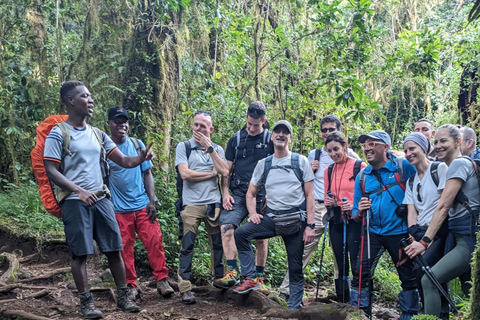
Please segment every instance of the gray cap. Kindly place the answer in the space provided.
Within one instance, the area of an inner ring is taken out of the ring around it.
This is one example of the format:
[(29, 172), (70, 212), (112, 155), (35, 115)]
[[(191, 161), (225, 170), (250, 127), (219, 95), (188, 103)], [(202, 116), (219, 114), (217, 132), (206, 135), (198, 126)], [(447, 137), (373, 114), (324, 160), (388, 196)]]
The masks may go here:
[(389, 135), (384, 131), (380, 130), (376, 130), (366, 134), (364, 134), (359, 137), (358, 140), (360, 143), (364, 143), (367, 139), (371, 139), (380, 140), (389, 145), (390, 147), (391, 145), (391, 139)]
[(404, 139), (403, 144), (404, 144), (408, 141), (412, 141), (419, 145), (421, 147), (425, 154), (429, 154), (428, 153), (430, 146), (430, 144), (428, 140), (423, 134), (416, 132), (415, 132), (407, 135)]
[(286, 120), (280, 120), (276, 122), (273, 127), (272, 130), (273, 131), (279, 126), (283, 125), (284, 126), (289, 130), (290, 134), (293, 134), (293, 130), (291, 124)]

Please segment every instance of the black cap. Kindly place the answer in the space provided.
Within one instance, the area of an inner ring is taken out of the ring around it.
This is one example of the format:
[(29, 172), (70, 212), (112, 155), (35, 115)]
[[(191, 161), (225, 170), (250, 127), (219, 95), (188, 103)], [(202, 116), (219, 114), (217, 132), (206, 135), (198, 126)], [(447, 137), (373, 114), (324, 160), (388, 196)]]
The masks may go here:
[(128, 121), (129, 119), (128, 114), (126, 110), (124, 108), (117, 106), (110, 108), (108, 112), (108, 120), (112, 120), (117, 118), (120, 117), (125, 117)]

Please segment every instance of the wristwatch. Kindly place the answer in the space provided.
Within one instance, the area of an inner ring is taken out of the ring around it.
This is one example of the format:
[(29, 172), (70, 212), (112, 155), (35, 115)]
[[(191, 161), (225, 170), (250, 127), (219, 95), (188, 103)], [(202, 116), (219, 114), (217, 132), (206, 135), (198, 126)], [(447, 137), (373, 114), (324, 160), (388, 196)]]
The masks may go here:
[(306, 226), (312, 228), (310, 229), (315, 229), (315, 223), (308, 224), (308, 222)]
[(426, 243), (428, 244), (432, 242), (432, 241), (429, 237), (425, 236), (420, 240), (422, 240)]
[(212, 153), (214, 150), (213, 146), (209, 146), (206, 150), (206, 153)]

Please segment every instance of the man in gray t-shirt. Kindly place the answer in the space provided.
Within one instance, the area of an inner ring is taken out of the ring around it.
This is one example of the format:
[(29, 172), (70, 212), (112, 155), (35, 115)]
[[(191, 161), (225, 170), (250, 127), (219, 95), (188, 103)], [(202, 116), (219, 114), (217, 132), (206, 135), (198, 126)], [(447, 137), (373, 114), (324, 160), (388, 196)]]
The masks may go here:
[[(247, 207), (249, 214), (248, 222), (236, 229), (234, 235), (241, 267), (241, 273), (246, 279), (233, 293), (246, 294), (253, 290), (260, 290), (260, 284), (256, 276), (254, 255), (251, 244), (251, 239), (267, 239), (279, 235), (283, 238), (287, 250), (290, 285), (290, 297), (288, 301), (288, 308), (293, 309), (300, 308), (304, 289), (304, 278), (302, 264), (304, 245), (310, 243), (315, 237), (315, 208), (313, 186), (314, 175), (307, 158), (289, 151), (289, 143), (291, 142), (292, 128), (288, 121), (280, 120), (273, 127), (272, 140), (274, 144), (274, 154), (259, 161), (255, 168), (246, 196)], [(256, 212), (256, 195), (262, 186), (265, 186), (267, 201), (267, 212), (264, 216)], [(285, 222), (279, 222), (278, 219), (288, 219), (291, 227), (288, 231), (280, 230)], [(271, 163), (269, 172), (264, 174), (264, 170)]]
[(101, 131), (101, 136), (98, 140), (93, 128), (86, 123), (85, 119), (93, 114), (93, 100), (89, 91), (83, 83), (78, 81), (66, 81), (60, 89), (60, 96), (67, 109), (68, 118), (64, 123), (70, 137), (70, 142), (67, 148), (70, 152), (64, 156), (63, 143), (65, 136), (59, 128), (54, 128), (45, 140), (44, 159), (45, 169), (49, 180), (62, 189), (70, 194), (62, 203), (62, 215), (67, 243), (72, 254), (71, 270), (80, 298), (80, 313), (86, 318), (95, 318), (102, 317), (102, 313), (95, 306), (93, 296), (88, 290), (86, 264), (87, 254), (94, 254), (93, 239), (97, 242), (101, 252), (105, 254), (108, 260), (110, 269), (117, 287), (117, 307), (126, 312), (139, 312), (140, 310), (128, 295), (124, 265), (120, 252), (123, 248), (119, 228), (115, 218), (115, 214), (113, 206), (109, 199), (105, 198), (100, 163), (101, 148), (99, 139), (101, 140), (108, 158), (119, 165), (126, 168), (136, 167), (144, 161), (152, 159), (151, 144), (137, 156), (127, 157), (122, 153), (105, 133)]
[(191, 274), (194, 243), (200, 222), (204, 219), (207, 232), (211, 240), (212, 252), (212, 265), (216, 279), (223, 277), (223, 251), (218, 220), (221, 210), (221, 196), (218, 183), (218, 175), (227, 176), (229, 172), (223, 148), (211, 142), (210, 135), (214, 130), (210, 113), (199, 111), (195, 113), (193, 128), (193, 136), (190, 140), (177, 144), (175, 164), (183, 181), (182, 200), (184, 206), (180, 214), (183, 222), (183, 235), (179, 261), (178, 276), (180, 293), (182, 294), (182, 302), (186, 304), (192, 304), (196, 302), (195, 296), (191, 290), (192, 286), (190, 280)]

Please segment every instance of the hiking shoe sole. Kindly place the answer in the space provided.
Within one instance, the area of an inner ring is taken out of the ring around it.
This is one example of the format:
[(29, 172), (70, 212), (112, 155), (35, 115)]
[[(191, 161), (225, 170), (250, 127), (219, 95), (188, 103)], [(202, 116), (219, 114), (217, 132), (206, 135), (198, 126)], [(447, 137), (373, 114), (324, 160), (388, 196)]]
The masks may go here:
[(243, 295), (243, 294), (247, 294), (252, 291), (255, 291), (260, 290), (260, 286), (258, 283), (256, 286), (248, 288), (244, 290), (238, 290), (238, 288), (236, 288), (233, 292), (233, 293)]

